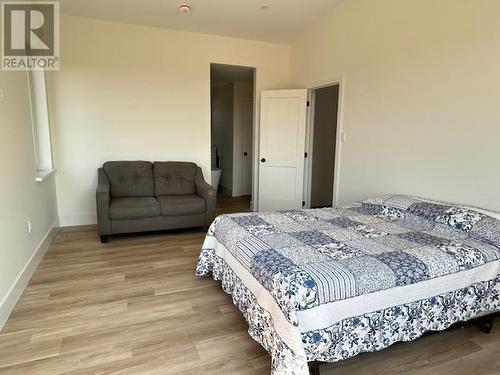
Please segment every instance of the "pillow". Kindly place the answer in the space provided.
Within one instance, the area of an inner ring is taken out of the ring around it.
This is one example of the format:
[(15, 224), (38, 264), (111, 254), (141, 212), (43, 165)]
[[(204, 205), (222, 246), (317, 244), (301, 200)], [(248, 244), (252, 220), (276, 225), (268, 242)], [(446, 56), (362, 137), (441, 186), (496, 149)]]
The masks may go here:
[[(433, 226), (437, 223), (448, 225), (454, 229), (467, 232), (472, 232), (476, 235), (496, 239), (500, 236), (500, 213), (481, 209), (444, 202), (435, 201), (417, 197), (401, 195), (383, 195), (361, 201), (361, 208), (364, 212), (382, 216), (390, 220), (422, 220), (430, 222)], [(472, 230), (477, 226), (478, 230)], [(483, 223), (484, 219), (488, 219)]]
[(413, 197), (401, 195), (383, 195), (361, 201), (361, 208), (366, 212), (385, 217), (393, 220), (405, 218), (408, 208), (413, 205), (420, 202), (420, 201)]
[(490, 216), (486, 216), (480, 221), (474, 225), (470, 231), (472, 237), (475, 237), (488, 242), (493, 245), (500, 249), (500, 220)]

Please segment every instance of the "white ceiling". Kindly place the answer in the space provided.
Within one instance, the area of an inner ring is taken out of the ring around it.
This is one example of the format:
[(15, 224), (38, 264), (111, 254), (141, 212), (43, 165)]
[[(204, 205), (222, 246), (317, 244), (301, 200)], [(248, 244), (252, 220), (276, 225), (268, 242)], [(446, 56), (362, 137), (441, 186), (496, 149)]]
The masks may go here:
[[(289, 43), (303, 31), (311, 25), (339, 0), (189, 0), (185, 1), (192, 6), (192, 12), (187, 15), (180, 14), (176, 6), (184, 1), (172, 0), (61, 0), (61, 13), (66, 14), (134, 24), (212, 34), (248, 39), (280, 43)], [(266, 10), (260, 8), (264, 4), (269, 6)]]

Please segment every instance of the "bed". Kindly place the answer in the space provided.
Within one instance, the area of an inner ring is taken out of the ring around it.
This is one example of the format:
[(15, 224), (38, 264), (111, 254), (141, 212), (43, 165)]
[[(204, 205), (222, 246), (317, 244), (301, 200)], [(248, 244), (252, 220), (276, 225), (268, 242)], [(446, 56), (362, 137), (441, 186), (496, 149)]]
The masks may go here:
[(347, 207), (256, 213), (243, 213), (218, 216), (210, 227), (203, 245), (196, 271), (197, 277), (209, 276), (221, 281), (224, 291), (229, 293), (249, 324), (249, 334), (271, 354), (271, 374), (276, 375), (309, 375), (309, 363), (341, 361), (361, 353), (378, 351), (396, 342), (414, 340), (429, 331), (441, 331), (458, 322), (470, 320), (478, 316), (500, 311), (500, 219), (491, 212), (408, 196), (390, 195), (366, 200)]

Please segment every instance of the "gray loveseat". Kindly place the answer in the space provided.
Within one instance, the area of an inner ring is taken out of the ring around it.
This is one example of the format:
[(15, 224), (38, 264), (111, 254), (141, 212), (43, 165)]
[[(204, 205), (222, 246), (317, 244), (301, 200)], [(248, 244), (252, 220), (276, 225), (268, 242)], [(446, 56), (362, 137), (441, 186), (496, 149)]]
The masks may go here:
[(214, 188), (205, 182), (200, 168), (195, 163), (181, 162), (114, 161), (104, 163), (102, 168), (98, 169), (98, 184), (96, 194), (97, 208), (98, 230), (102, 243), (107, 242), (108, 235), (126, 233), (195, 227), (208, 227), (215, 218), (216, 206), (216, 192)]

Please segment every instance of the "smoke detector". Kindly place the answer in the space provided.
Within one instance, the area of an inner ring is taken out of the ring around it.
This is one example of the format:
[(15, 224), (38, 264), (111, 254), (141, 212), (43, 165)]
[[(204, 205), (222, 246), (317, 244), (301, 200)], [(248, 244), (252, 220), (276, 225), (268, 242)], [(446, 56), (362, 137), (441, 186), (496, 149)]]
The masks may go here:
[(191, 12), (192, 7), (188, 4), (183, 3), (183, 4), (178, 5), (178, 9), (181, 14), (187, 14)]

